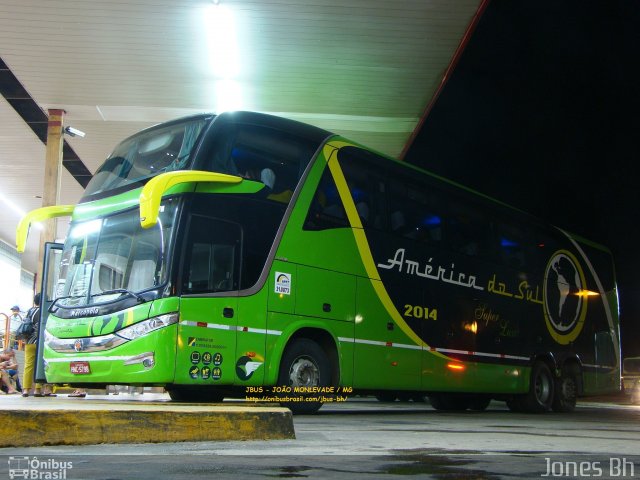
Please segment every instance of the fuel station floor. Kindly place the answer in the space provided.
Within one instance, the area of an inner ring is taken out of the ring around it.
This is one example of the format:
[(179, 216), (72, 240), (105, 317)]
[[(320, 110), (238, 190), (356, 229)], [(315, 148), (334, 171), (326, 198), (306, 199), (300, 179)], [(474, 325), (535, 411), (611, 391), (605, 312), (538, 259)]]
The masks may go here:
[(76, 445), (130, 443), (147, 443), (209, 441), (295, 439), (292, 415), (289, 409), (267, 404), (263, 406), (238, 402), (226, 402), (215, 404), (191, 404), (171, 402), (166, 394), (122, 395), (89, 395), (84, 398), (72, 398), (60, 393), (57, 397), (23, 397), (19, 395), (0, 395), (0, 447), (12, 447), (54, 445)]

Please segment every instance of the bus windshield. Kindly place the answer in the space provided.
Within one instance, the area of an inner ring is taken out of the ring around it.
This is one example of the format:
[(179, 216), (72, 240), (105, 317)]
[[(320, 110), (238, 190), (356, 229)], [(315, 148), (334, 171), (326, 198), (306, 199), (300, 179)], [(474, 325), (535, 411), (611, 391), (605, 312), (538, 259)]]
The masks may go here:
[(202, 116), (146, 130), (127, 139), (118, 145), (92, 178), (87, 187), (84, 195), (89, 196), (122, 187), (168, 171), (185, 169), (201, 132), (203, 128), (212, 117)]
[(167, 251), (176, 216), (176, 201), (169, 199), (162, 204), (157, 226), (149, 229), (142, 229), (139, 220), (139, 210), (131, 210), (102, 219), (91, 220), (73, 225), (64, 247), (61, 263), (60, 279), (57, 288), (58, 306), (70, 308), (108, 302), (127, 294), (131, 295), (160, 286), (166, 281), (168, 260)]

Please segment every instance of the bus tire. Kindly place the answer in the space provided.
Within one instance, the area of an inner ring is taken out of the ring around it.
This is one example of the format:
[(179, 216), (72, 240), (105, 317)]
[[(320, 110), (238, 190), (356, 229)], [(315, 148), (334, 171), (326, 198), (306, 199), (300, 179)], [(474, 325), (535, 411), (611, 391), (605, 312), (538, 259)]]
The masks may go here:
[(285, 351), (280, 364), (278, 385), (283, 387), (280, 398), (293, 397), (301, 398), (301, 401), (280, 401), (282, 406), (290, 409), (293, 414), (309, 414), (316, 413), (324, 403), (320, 401), (306, 401), (306, 397), (324, 395), (315, 393), (311, 394), (297, 393), (293, 392), (293, 387), (329, 387), (331, 383), (331, 364), (323, 349), (314, 341), (305, 338), (301, 338), (293, 341)]
[(577, 395), (577, 382), (575, 377), (573, 374), (563, 371), (560, 378), (556, 379), (552, 407), (553, 411), (558, 412), (571, 412), (575, 410)]
[(534, 363), (531, 371), (529, 391), (521, 399), (521, 403), (524, 411), (532, 413), (542, 413), (551, 409), (554, 397), (554, 378), (548, 366), (543, 361), (538, 361)]

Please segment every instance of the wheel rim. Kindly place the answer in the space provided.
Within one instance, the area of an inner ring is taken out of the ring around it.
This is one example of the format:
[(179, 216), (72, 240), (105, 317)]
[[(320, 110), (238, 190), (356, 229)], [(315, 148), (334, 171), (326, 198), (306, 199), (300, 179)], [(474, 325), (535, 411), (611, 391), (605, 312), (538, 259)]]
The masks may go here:
[(535, 392), (537, 400), (542, 404), (546, 404), (549, 402), (551, 394), (551, 379), (542, 372), (537, 376), (535, 383)]
[(294, 360), (291, 366), (289, 373), (290, 386), (318, 386), (320, 379), (320, 372), (317, 365), (307, 357), (299, 357)]

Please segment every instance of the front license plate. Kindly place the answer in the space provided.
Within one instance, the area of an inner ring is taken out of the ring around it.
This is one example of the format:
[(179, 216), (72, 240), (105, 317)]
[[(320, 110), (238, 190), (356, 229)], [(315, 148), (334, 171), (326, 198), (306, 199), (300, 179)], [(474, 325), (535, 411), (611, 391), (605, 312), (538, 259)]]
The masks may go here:
[(70, 372), (73, 374), (90, 374), (90, 367), (89, 362), (83, 361), (77, 361), (75, 362), (71, 362), (70, 365)]

